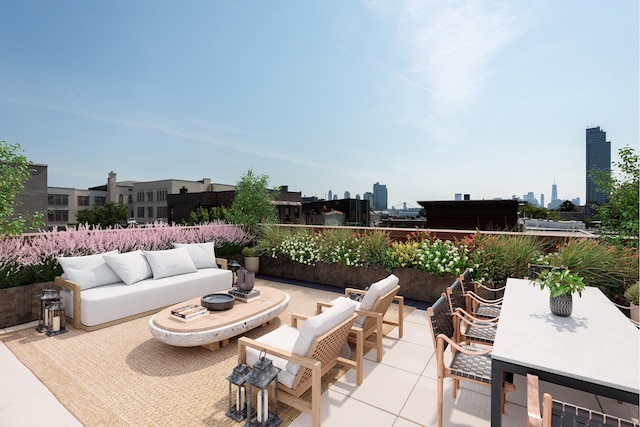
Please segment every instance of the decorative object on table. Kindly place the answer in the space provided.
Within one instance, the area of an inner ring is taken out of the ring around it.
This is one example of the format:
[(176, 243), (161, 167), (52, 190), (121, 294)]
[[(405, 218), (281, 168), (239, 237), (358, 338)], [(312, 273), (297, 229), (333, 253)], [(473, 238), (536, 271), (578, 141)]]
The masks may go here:
[(257, 273), (259, 270), (259, 258), (260, 252), (258, 248), (254, 246), (242, 248), (242, 254), (244, 258), (245, 269), (246, 268), (248, 272)]
[(246, 271), (244, 274), (243, 278), (243, 282), (239, 283), (238, 286), (239, 289), (245, 291), (250, 291), (253, 289), (255, 282), (255, 273)]
[(570, 316), (572, 312), (572, 295), (577, 292), (580, 297), (585, 287), (582, 277), (570, 273), (570, 270), (562, 267), (555, 267), (550, 270), (541, 272), (534, 282), (541, 289), (548, 288), (550, 292), (550, 309), (553, 314), (564, 317)]
[(234, 260), (229, 260), (227, 266), (229, 270), (231, 270), (233, 278), (232, 281), (232, 285), (237, 287), (238, 279), (237, 273), (242, 266), (236, 261)]
[[(251, 370), (246, 379), (248, 385), (247, 392), (247, 409), (248, 419), (245, 425), (246, 427), (261, 426), (276, 426), (280, 424), (281, 420), (278, 416), (278, 393), (277, 378), (281, 369), (274, 366), (271, 359), (266, 358), (266, 351), (262, 350), (258, 361)], [(272, 386), (273, 393), (273, 411), (269, 411), (269, 387)], [(256, 389), (256, 410), (254, 414), (252, 408), (252, 396), (253, 388)]]
[(237, 281), (236, 286), (240, 288), (242, 288), (244, 286), (245, 280), (245, 276), (247, 272), (247, 271), (244, 267), (240, 267), (238, 271), (237, 272)]
[(630, 306), (630, 317), (636, 324), (640, 321), (639, 319), (640, 297), (640, 281), (637, 281), (624, 291), (624, 298), (629, 302)]
[(209, 310), (212, 311), (221, 311), (230, 309), (234, 306), (235, 298), (227, 293), (215, 293), (207, 295), (201, 298), (201, 304)]
[(246, 390), (244, 385), (246, 382), (247, 376), (249, 373), (249, 366), (238, 360), (238, 365), (233, 370), (232, 374), (227, 377), (229, 384), (228, 400), (229, 404), (229, 408), (226, 415), (237, 422), (244, 420), (247, 416)]
[(243, 290), (238, 288), (232, 288), (228, 293), (233, 296), (237, 300), (247, 303), (247, 302), (251, 302), (255, 300), (260, 298), (260, 291), (256, 289), (252, 289), (248, 291)]
[(47, 332), (49, 319), (48, 312), (50, 306), (53, 302), (61, 300), (58, 294), (54, 289), (50, 288), (44, 288), (38, 296), (40, 303), (40, 308), (38, 318), (38, 324), (35, 330), (41, 333)]
[(203, 306), (196, 304), (191, 304), (183, 306), (171, 310), (171, 317), (177, 320), (185, 322), (191, 321), (204, 316), (208, 314), (209, 312), (207, 308)]
[(48, 317), (47, 332), (45, 333), (49, 336), (53, 336), (61, 334), (67, 332), (65, 325), (65, 307), (60, 298), (52, 302), (47, 311)]

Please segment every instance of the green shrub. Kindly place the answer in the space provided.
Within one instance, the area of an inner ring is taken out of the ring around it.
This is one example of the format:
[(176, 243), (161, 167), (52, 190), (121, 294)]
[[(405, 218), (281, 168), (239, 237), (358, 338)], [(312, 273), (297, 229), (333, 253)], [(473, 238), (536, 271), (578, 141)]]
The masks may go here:
[(625, 299), (631, 304), (640, 305), (640, 281), (637, 281), (632, 285), (628, 288), (625, 290), (624, 295)]

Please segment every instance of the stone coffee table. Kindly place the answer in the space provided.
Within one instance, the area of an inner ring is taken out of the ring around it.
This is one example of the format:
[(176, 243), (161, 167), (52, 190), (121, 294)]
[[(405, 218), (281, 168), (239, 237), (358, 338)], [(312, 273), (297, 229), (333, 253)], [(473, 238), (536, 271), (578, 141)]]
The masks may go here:
[(210, 350), (216, 350), (229, 343), (229, 338), (237, 336), (247, 331), (270, 322), (287, 308), (290, 298), (289, 294), (276, 289), (265, 287), (259, 287), (260, 298), (247, 303), (236, 300), (232, 309), (221, 311), (210, 311), (208, 315), (188, 322), (183, 322), (171, 317), (171, 310), (188, 304), (201, 304), (201, 297), (188, 300), (171, 306), (159, 312), (148, 321), (152, 335), (157, 339), (169, 345), (183, 347), (202, 346)]

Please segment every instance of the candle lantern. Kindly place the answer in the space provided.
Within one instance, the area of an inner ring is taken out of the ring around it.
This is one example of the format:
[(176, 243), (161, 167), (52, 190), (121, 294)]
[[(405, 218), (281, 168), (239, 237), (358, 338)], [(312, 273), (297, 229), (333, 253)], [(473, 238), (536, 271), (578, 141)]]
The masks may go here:
[(58, 335), (67, 332), (65, 325), (65, 308), (63, 304), (60, 300), (59, 298), (51, 304), (48, 309), (48, 319), (47, 330), (46, 335), (51, 336)]
[(59, 301), (60, 297), (54, 289), (50, 288), (45, 288), (38, 296), (40, 303), (40, 308), (38, 316), (38, 324), (35, 330), (41, 333), (47, 332), (48, 328), (48, 323), (49, 319), (48, 314), (48, 310), (51, 304), (55, 301)]
[(238, 282), (237, 272), (240, 268), (241, 266), (238, 262), (234, 260), (230, 260), (227, 265), (229, 270), (231, 270), (233, 279), (232, 280), (232, 286), (236, 286)]
[(245, 384), (247, 376), (250, 370), (247, 365), (239, 361), (237, 366), (233, 370), (232, 374), (227, 377), (229, 384), (229, 409), (225, 414), (237, 422), (241, 421), (247, 417), (247, 410)]
[[(281, 369), (273, 366), (272, 360), (266, 358), (266, 352), (263, 350), (260, 355), (259, 361), (255, 364), (247, 377), (248, 390), (247, 391), (247, 409), (248, 419), (244, 427), (265, 426), (277, 426), (281, 424), (281, 420), (278, 416), (278, 392), (277, 377)], [(273, 411), (269, 412), (269, 393), (268, 389), (271, 385), (273, 389)], [(256, 409), (255, 414), (252, 410), (252, 396), (253, 388), (256, 388)]]

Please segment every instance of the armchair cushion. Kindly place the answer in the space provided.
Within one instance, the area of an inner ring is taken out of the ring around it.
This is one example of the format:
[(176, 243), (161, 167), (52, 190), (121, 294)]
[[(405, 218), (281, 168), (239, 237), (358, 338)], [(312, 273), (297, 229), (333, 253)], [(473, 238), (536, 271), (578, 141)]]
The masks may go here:
[[(294, 345), (300, 334), (300, 330), (289, 325), (284, 325), (255, 340), (258, 342), (276, 347), (287, 352), (292, 352)], [(287, 371), (288, 360), (279, 357), (267, 354), (267, 357), (272, 360), (273, 365), (281, 370), (278, 376), (278, 382), (292, 389), (296, 374)], [(259, 361), (260, 352), (253, 348), (247, 346), (246, 362), (250, 367)]]
[(109, 266), (103, 257), (106, 254), (114, 254), (119, 252), (115, 250), (106, 253), (72, 257), (58, 257), (57, 260), (63, 269), (62, 278), (77, 283), (83, 290), (109, 284), (117, 283), (121, 281), (119, 277)]
[[(365, 294), (358, 308), (361, 310), (370, 311), (379, 297), (392, 290), (399, 282), (399, 278), (392, 274), (387, 277), (371, 285)], [(360, 327), (367, 318), (363, 315), (359, 315), (354, 325)]]
[(108, 265), (119, 277), (122, 281), (128, 285), (135, 283), (148, 278), (152, 277), (152, 270), (141, 250), (136, 250), (130, 252), (114, 254), (105, 254), (103, 257)]
[(174, 243), (174, 248), (179, 248), (186, 247), (193, 262), (196, 268), (200, 269), (203, 268), (218, 268), (216, 261), (214, 242), (209, 242), (207, 243), (194, 243), (186, 244)]

